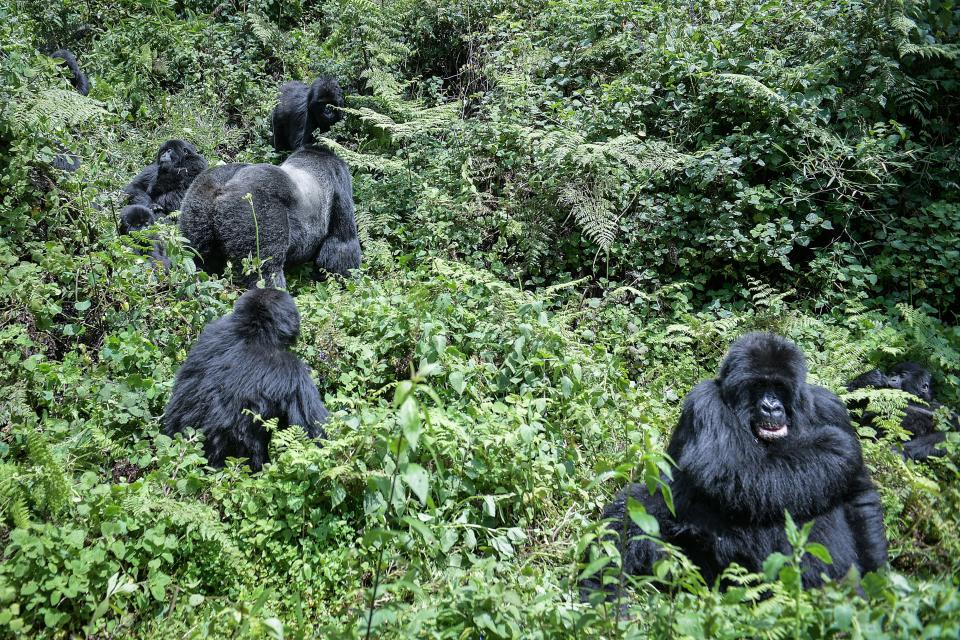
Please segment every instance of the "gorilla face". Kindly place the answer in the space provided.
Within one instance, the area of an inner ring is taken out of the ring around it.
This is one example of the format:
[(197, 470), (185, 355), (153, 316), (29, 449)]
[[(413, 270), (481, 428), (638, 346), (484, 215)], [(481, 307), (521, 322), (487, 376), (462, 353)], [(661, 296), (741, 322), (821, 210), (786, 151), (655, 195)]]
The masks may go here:
[(895, 366), (891, 371), (887, 381), (889, 387), (907, 392), (925, 401), (929, 402), (933, 400), (932, 385), (932, 376), (925, 368), (915, 362), (905, 362)]
[(787, 409), (788, 403), (783, 400), (787, 395), (786, 391), (781, 385), (768, 383), (763, 381), (758, 381), (752, 389), (752, 414), (750, 422), (752, 430), (758, 439), (768, 441), (778, 440), (787, 436), (789, 432), (790, 422)]
[(186, 173), (188, 169), (187, 165), (191, 164), (191, 157), (198, 157), (197, 149), (190, 143), (182, 140), (169, 140), (162, 145), (158, 151), (156, 163), (158, 168), (158, 173), (168, 175)]
[(129, 205), (122, 210), (120, 217), (120, 235), (127, 235), (134, 231), (141, 231), (153, 224), (157, 217), (154, 211), (142, 205)]
[(742, 428), (749, 428), (758, 441), (769, 442), (780, 440), (790, 435), (794, 424), (793, 417), (800, 411), (803, 400), (801, 391), (806, 380), (806, 364), (802, 353), (790, 342), (778, 336), (757, 333), (744, 336), (733, 344), (721, 367), (718, 379), (721, 396), (728, 407), (737, 417)]

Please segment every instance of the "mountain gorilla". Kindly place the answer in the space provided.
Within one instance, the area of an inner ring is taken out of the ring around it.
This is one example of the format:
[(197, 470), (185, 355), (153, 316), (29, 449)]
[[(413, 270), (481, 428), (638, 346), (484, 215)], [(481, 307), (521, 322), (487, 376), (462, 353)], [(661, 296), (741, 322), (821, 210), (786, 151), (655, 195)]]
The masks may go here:
[[(676, 515), (669, 511), (660, 492), (651, 495), (641, 483), (627, 486), (604, 511), (603, 518), (613, 520), (607, 538), (616, 540), (621, 530), (627, 534), (619, 543), (625, 574), (649, 574), (663, 553), (658, 542), (641, 537), (642, 531), (628, 516), (627, 498), (640, 502), (659, 522), (663, 541), (678, 546), (700, 569), (708, 583), (713, 583), (729, 563), (735, 562), (753, 572), (761, 571), (764, 559), (774, 552), (791, 553), (785, 533), (785, 510), (800, 525), (814, 519), (810, 540), (824, 544), (834, 561), (828, 565), (809, 555), (803, 557), (803, 584), (807, 587), (821, 585), (823, 573), (833, 579), (842, 578), (852, 566), (861, 572), (876, 570), (887, 561), (887, 547), (880, 500), (863, 463), (860, 445), (841, 400), (826, 389), (808, 384), (804, 356), (792, 342), (772, 334), (752, 333), (733, 343), (716, 379), (701, 382), (685, 398), (682, 414), (666, 453), (678, 464), (672, 481), (664, 477), (672, 491)], [(595, 573), (580, 583), (583, 597), (602, 588), (610, 597), (610, 581)]]
[(166, 141), (158, 150), (155, 162), (143, 169), (124, 189), (128, 197), (129, 204), (146, 206), (162, 214), (168, 214), (179, 208), (185, 193), (195, 178), (207, 168), (207, 162), (192, 143), (182, 140), (175, 139)]
[(50, 54), (50, 58), (60, 59), (64, 61), (70, 73), (70, 81), (75, 90), (82, 95), (86, 96), (89, 92), (89, 82), (87, 77), (80, 68), (75, 56), (70, 50), (61, 48)]
[[(143, 232), (160, 219), (161, 214), (142, 205), (129, 205), (121, 211), (119, 231), (120, 235), (128, 235), (134, 232)], [(170, 264), (163, 243), (157, 240), (154, 234), (147, 234), (148, 245), (142, 247), (137, 251), (141, 255), (147, 255), (156, 263), (169, 270)]]
[(299, 424), (314, 439), (326, 437), (321, 425), (327, 421), (328, 413), (306, 365), (289, 350), (299, 334), (300, 317), (293, 299), (287, 292), (271, 289), (252, 289), (243, 294), (235, 304), (233, 312), (205, 327), (176, 376), (172, 394), (163, 415), (163, 432), (171, 437), (189, 427), (195, 427), (205, 434), (205, 454), (211, 466), (222, 467), (226, 457), (246, 457), (255, 472), (266, 461), (271, 434), (251, 413), (266, 420), (278, 418), (280, 429)]
[[(903, 443), (903, 456), (915, 460), (924, 460), (929, 457), (940, 457), (945, 453), (936, 446), (946, 440), (946, 434), (936, 429), (936, 412), (942, 405), (934, 400), (931, 373), (919, 363), (907, 361), (893, 366), (888, 375), (878, 368), (859, 376), (848, 383), (847, 390), (854, 390), (864, 388), (884, 388), (905, 391), (921, 401), (908, 400), (901, 423), (902, 428), (910, 434), (910, 439)], [(864, 411), (859, 421), (864, 425), (875, 427), (876, 413)], [(956, 413), (948, 412), (946, 419), (948, 425), (955, 430), (960, 430), (960, 418)], [(852, 403), (855, 408), (866, 409), (866, 401)]]
[(272, 124), (271, 145), (278, 151), (293, 151), (315, 144), (316, 140), (314, 134), (328, 132), (342, 117), (342, 113), (332, 107), (342, 107), (344, 103), (343, 94), (338, 82), (331, 78), (317, 78), (309, 88), (303, 82), (295, 81), (287, 82), (282, 86), (279, 104), (273, 111)]
[[(180, 230), (200, 256), (205, 271), (221, 274), (228, 260), (239, 266), (242, 259), (250, 255), (266, 260), (263, 276), (275, 286), (285, 288), (284, 266), (312, 262), (318, 271), (344, 275), (361, 264), (361, 251), (356, 228), (351, 176), (345, 163), (330, 151), (309, 148), (298, 150), (279, 166), (268, 164), (233, 164), (216, 167), (201, 174), (190, 187), (181, 205)], [(256, 275), (246, 279), (245, 284), (250, 287), (258, 279)]]

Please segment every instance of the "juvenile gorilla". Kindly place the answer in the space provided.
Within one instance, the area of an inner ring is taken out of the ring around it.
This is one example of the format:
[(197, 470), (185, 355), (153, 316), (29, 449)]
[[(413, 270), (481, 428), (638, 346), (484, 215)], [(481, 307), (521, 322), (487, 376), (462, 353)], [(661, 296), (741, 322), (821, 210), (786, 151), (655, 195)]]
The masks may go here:
[[(880, 500), (862, 460), (860, 445), (841, 401), (827, 389), (807, 384), (805, 358), (793, 343), (772, 334), (756, 333), (739, 338), (731, 347), (717, 379), (700, 382), (685, 398), (682, 414), (667, 451), (677, 465), (671, 488), (677, 515), (671, 514), (659, 492), (651, 496), (643, 484), (628, 485), (604, 511), (614, 540), (625, 526), (626, 538), (619, 541), (626, 574), (649, 574), (662, 553), (659, 543), (639, 538), (643, 531), (627, 516), (627, 498), (637, 500), (658, 520), (663, 540), (679, 547), (698, 566), (707, 582), (712, 584), (728, 564), (735, 562), (754, 572), (761, 570), (764, 559), (774, 552), (791, 553), (785, 534), (785, 510), (800, 524), (815, 520), (810, 539), (825, 545), (834, 560), (830, 566), (807, 554), (803, 561), (805, 587), (820, 585), (822, 572), (836, 580), (854, 566), (861, 572), (873, 571), (887, 562), (887, 547)], [(583, 597), (603, 587), (598, 573), (581, 583)]]
[[(119, 229), (120, 235), (128, 235), (134, 232), (143, 232), (153, 225), (162, 215), (142, 205), (129, 205), (121, 211)], [(150, 244), (137, 252), (141, 255), (148, 255), (156, 263), (168, 269), (170, 266), (170, 262), (166, 255), (163, 244), (155, 238), (155, 234), (147, 234)]]
[(282, 86), (279, 104), (273, 111), (271, 144), (278, 151), (294, 151), (316, 143), (314, 135), (327, 132), (342, 118), (342, 113), (332, 107), (342, 107), (344, 103), (342, 91), (337, 81), (331, 78), (317, 78), (309, 88), (302, 82), (296, 81), (287, 82)]
[(163, 214), (168, 214), (175, 210), (179, 209), (185, 193), (196, 177), (207, 168), (207, 162), (192, 143), (182, 140), (175, 139), (164, 142), (157, 152), (156, 161), (143, 169), (124, 189), (130, 204), (144, 206)]
[[(920, 401), (909, 400), (900, 424), (910, 435), (910, 439), (903, 443), (903, 455), (908, 458), (918, 460), (945, 455), (943, 451), (936, 446), (946, 440), (946, 434), (936, 429), (936, 412), (942, 405), (933, 399), (932, 375), (928, 370), (918, 363), (907, 361), (895, 365), (888, 376), (879, 369), (875, 369), (859, 376), (847, 384), (848, 391), (867, 387), (896, 389), (904, 391), (916, 397)], [(874, 427), (875, 413), (865, 411), (859, 421), (863, 424)], [(955, 430), (960, 429), (960, 419), (957, 414), (950, 412), (947, 418), (949, 426)], [(865, 409), (865, 402), (858, 402), (854, 406), (861, 409)]]
[[(190, 187), (181, 205), (180, 230), (200, 256), (205, 271), (221, 274), (228, 260), (239, 266), (244, 257), (257, 255), (266, 262), (263, 268), (263, 277), (277, 287), (285, 287), (284, 266), (312, 262), (319, 271), (344, 275), (361, 264), (361, 251), (356, 228), (351, 176), (345, 163), (330, 151), (303, 148), (293, 154), (279, 166), (268, 164), (233, 164), (216, 167), (201, 174)], [(247, 287), (258, 280), (255, 274), (246, 280)]]
[(252, 289), (243, 294), (236, 303), (233, 312), (206, 326), (177, 374), (172, 394), (163, 416), (163, 432), (170, 436), (194, 426), (205, 434), (205, 455), (212, 466), (222, 467), (226, 457), (246, 457), (253, 470), (259, 470), (267, 459), (270, 433), (247, 412), (258, 415), (266, 420), (278, 417), (280, 428), (300, 424), (311, 438), (324, 438), (322, 426), (329, 417), (307, 366), (288, 350), (299, 334), (299, 313), (291, 296), (285, 292), (271, 289)]

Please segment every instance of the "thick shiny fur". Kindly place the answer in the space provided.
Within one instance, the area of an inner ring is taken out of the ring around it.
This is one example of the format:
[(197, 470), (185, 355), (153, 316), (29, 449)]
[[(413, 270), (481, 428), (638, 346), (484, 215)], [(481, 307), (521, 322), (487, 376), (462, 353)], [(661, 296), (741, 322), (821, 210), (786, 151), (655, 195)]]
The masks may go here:
[[(232, 261), (237, 269), (245, 257), (258, 254), (264, 260), (263, 275), (266, 281), (276, 287), (285, 287), (284, 266), (312, 262), (319, 272), (344, 275), (361, 264), (361, 253), (355, 219), (351, 176), (345, 163), (332, 153), (324, 150), (303, 149), (294, 153), (280, 166), (268, 164), (234, 164), (217, 167), (200, 175), (184, 197), (179, 223), (181, 231), (201, 257), (203, 269), (212, 273), (221, 273), (227, 261)], [(257, 276), (246, 280), (247, 287), (256, 282)]]
[[(134, 232), (144, 232), (161, 218), (160, 214), (142, 205), (129, 205), (121, 211), (119, 229), (120, 235), (128, 235)], [(155, 233), (146, 233), (149, 243), (138, 249), (138, 254), (148, 256), (157, 264), (169, 270), (170, 262), (166, 255), (163, 243), (157, 240)]]
[(205, 436), (205, 454), (211, 466), (223, 466), (226, 457), (245, 457), (254, 470), (259, 470), (267, 459), (270, 433), (247, 412), (258, 415), (265, 420), (279, 417), (279, 428), (300, 424), (313, 439), (325, 438), (322, 426), (329, 417), (308, 368), (290, 349), (299, 334), (299, 313), (291, 296), (283, 291), (271, 289), (252, 289), (243, 294), (235, 305), (233, 312), (206, 326), (177, 373), (173, 391), (163, 417), (163, 432), (171, 437), (189, 427), (200, 429)]
[[(677, 465), (671, 485), (677, 515), (671, 514), (659, 492), (651, 496), (643, 484), (628, 485), (603, 512), (614, 540), (625, 525), (626, 537), (621, 543), (621, 557), (627, 574), (649, 574), (662, 553), (658, 542), (637, 538), (642, 532), (627, 516), (627, 497), (640, 501), (659, 522), (663, 540), (678, 546), (698, 565), (705, 579), (711, 584), (731, 561), (754, 571), (761, 570), (764, 559), (774, 552), (791, 553), (785, 534), (785, 510), (799, 524), (815, 520), (810, 539), (826, 546), (834, 561), (829, 566), (808, 555), (804, 560), (803, 582), (808, 588), (822, 583), (821, 573), (837, 580), (855, 566), (861, 573), (877, 569), (887, 562), (887, 548), (880, 499), (864, 465), (860, 446), (842, 401), (826, 389), (808, 384), (804, 356), (791, 342), (772, 334), (752, 333), (733, 343), (716, 379), (701, 382), (686, 396), (681, 417), (667, 450)], [(781, 389), (790, 427), (787, 436), (770, 442), (758, 438), (751, 426), (754, 403), (750, 400), (752, 388), (759, 384)], [(581, 583), (583, 597), (602, 588), (599, 573)]]

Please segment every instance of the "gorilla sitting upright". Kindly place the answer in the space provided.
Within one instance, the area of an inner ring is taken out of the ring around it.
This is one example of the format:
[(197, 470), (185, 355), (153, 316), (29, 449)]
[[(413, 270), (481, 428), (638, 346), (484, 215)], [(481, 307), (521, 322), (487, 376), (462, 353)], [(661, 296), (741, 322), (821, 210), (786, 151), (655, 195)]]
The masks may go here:
[(259, 470), (266, 461), (271, 434), (251, 413), (265, 420), (277, 418), (281, 429), (298, 424), (314, 439), (324, 438), (323, 424), (327, 421), (328, 413), (306, 365), (289, 350), (298, 336), (300, 317), (292, 297), (284, 291), (269, 289), (254, 289), (246, 292), (236, 302), (233, 312), (205, 327), (176, 376), (172, 394), (163, 415), (163, 432), (171, 437), (189, 427), (200, 429), (205, 435), (205, 455), (212, 466), (221, 467), (227, 457), (246, 457), (253, 470)]
[(195, 146), (187, 141), (175, 139), (166, 141), (158, 150), (155, 162), (144, 168), (124, 189), (130, 204), (144, 206), (166, 215), (179, 208), (185, 193), (195, 178), (207, 168), (207, 161), (197, 150)]
[[(210, 273), (221, 273), (229, 260), (238, 266), (244, 257), (253, 256), (265, 261), (263, 277), (277, 287), (285, 287), (284, 266), (311, 262), (319, 272), (344, 275), (361, 264), (361, 252), (355, 219), (351, 176), (345, 163), (330, 151), (308, 148), (294, 152), (281, 166), (266, 164), (232, 164), (216, 167), (201, 174), (192, 184), (181, 204), (180, 230), (200, 256), (203, 268)], [(245, 279), (248, 287), (259, 278), (255, 275)]]
[[(628, 516), (628, 498), (638, 501), (658, 520), (663, 540), (679, 547), (698, 566), (707, 582), (712, 584), (732, 561), (756, 573), (770, 553), (791, 553), (785, 533), (785, 512), (789, 512), (799, 526), (815, 519), (809, 540), (825, 545), (833, 560), (829, 565), (807, 554), (803, 560), (803, 584), (807, 587), (820, 585), (823, 573), (833, 579), (842, 578), (852, 566), (862, 573), (882, 567), (888, 558), (880, 498), (863, 463), (860, 445), (842, 402), (829, 390), (808, 384), (804, 356), (792, 342), (772, 334), (756, 333), (739, 338), (731, 347), (717, 379), (701, 382), (685, 398), (682, 414), (666, 453), (678, 464), (672, 482), (665, 478), (672, 492), (676, 515), (670, 513), (660, 492), (651, 495), (643, 484), (628, 485), (604, 511), (603, 518), (613, 520), (608, 535), (615, 540), (622, 529), (627, 534), (619, 542), (625, 574), (651, 574), (654, 563), (664, 555), (659, 543), (642, 536), (643, 532)], [(593, 574), (580, 583), (583, 597), (608, 588), (616, 579)]]
[(309, 88), (303, 82), (295, 81), (287, 82), (282, 87), (278, 106), (273, 110), (271, 144), (278, 151), (294, 151), (316, 143), (315, 134), (328, 132), (342, 117), (342, 113), (333, 107), (342, 107), (344, 103), (343, 94), (338, 82), (331, 78), (317, 78)]
[[(943, 406), (934, 400), (932, 375), (926, 368), (915, 362), (906, 361), (893, 366), (888, 375), (879, 369), (874, 369), (859, 376), (847, 384), (847, 389), (851, 391), (864, 388), (895, 389), (911, 394), (915, 398), (908, 400), (900, 426), (910, 434), (909, 439), (903, 443), (903, 456), (918, 461), (933, 457), (943, 456), (944, 452), (936, 446), (946, 440), (946, 434), (935, 427), (938, 410)], [(876, 414), (866, 410), (866, 401), (857, 401), (850, 406), (863, 410), (859, 418), (860, 423), (867, 426), (875, 427)], [(960, 417), (955, 413), (946, 411), (946, 423), (952, 430), (960, 430)]]

